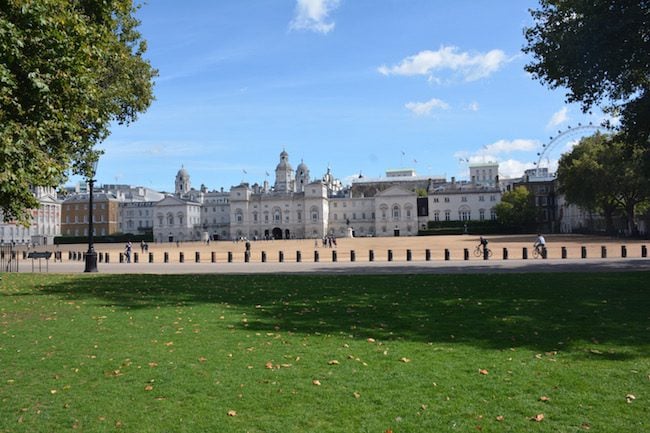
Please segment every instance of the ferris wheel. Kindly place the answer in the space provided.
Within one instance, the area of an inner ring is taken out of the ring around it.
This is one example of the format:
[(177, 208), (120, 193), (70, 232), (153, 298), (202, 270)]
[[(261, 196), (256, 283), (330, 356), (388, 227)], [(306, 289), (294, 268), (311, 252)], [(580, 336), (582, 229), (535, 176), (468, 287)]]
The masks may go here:
[(542, 144), (542, 148), (537, 154), (538, 158), (536, 162), (534, 162), (537, 175), (541, 175), (543, 161), (546, 161), (547, 165), (547, 170), (550, 163), (550, 157), (553, 152), (557, 152), (560, 144), (568, 142), (571, 138), (582, 138), (590, 132), (605, 131), (608, 129), (601, 125), (595, 125), (591, 123), (584, 125), (580, 123), (575, 127), (567, 126), (567, 129), (563, 131), (560, 130), (555, 137), (551, 136), (548, 143)]

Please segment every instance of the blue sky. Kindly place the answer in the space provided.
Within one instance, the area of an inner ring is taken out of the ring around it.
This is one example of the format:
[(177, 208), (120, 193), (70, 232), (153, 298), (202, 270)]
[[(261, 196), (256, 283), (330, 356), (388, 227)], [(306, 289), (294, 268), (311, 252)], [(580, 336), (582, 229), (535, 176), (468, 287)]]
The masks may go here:
[[(241, 182), (263, 182), (268, 171), (271, 183), (281, 150), (285, 149), (294, 168), (304, 159), (314, 179), (322, 176), (329, 165), (335, 175), (345, 181), (359, 175), (381, 177), (387, 169), (410, 167), (422, 175), (467, 178), (467, 162), (499, 161), (502, 178), (519, 176), (536, 161), (544, 143), (569, 125), (600, 123), (603, 113), (582, 114), (578, 105), (565, 105), (563, 90), (548, 90), (522, 70), (529, 59), (520, 51), (524, 44), (523, 27), (533, 25), (528, 9), (537, 7), (536, 1), (518, 0), (228, 0), (156, 0), (144, 5), (137, 15), (142, 21), (141, 30), (148, 43), (147, 57), (159, 71), (154, 90), (156, 99), (148, 111), (129, 127), (115, 126), (110, 137), (98, 146), (106, 151), (99, 163), (97, 178), (100, 183), (123, 183), (170, 191), (180, 166), (189, 171), (193, 188), (204, 184), (210, 189), (228, 188)], [(552, 165), (566, 143), (558, 143), (543, 163)]]

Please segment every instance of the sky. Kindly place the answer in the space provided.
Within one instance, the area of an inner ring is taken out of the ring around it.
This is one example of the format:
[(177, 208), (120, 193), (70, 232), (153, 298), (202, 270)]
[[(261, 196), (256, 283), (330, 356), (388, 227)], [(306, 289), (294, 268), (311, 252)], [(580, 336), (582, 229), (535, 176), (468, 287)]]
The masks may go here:
[[(247, 183), (274, 182), (274, 170), (284, 149), (294, 170), (302, 160), (309, 167), (311, 179), (321, 178), (328, 168), (346, 184), (360, 175), (369, 178), (384, 177), (387, 169), (414, 168), (418, 175), (468, 179), (468, 164), (497, 161), (502, 178), (517, 177), (537, 162), (554, 170), (558, 158), (578, 137), (594, 131), (574, 129), (577, 125), (598, 124), (605, 118), (601, 112), (583, 114), (578, 104), (565, 104), (565, 90), (547, 88), (523, 70), (532, 59), (521, 51), (525, 43), (523, 28), (534, 25), (528, 9), (539, 6), (535, 0), (231, 0), (151, 0), (137, 12), (148, 47), (146, 57), (159, 72), (154, 89), (155, 99), (150, 108), (129, 126), (114, 125), (110, 137), (97, 146), (105, 151), (99, 162), (97, 180), (100, 184), (121, 183), (173, 192), (176, 172), (183, 166), (189, 172), (193, 188), (205, 185), (211, 190)], [(575, 132), (552, 140), (571, 125)]]

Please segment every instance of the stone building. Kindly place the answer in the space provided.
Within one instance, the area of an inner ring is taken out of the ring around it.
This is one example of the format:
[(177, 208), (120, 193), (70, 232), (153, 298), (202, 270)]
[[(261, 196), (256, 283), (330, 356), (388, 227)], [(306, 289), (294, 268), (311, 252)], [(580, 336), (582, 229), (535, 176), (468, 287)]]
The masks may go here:
[(33, 187), (32, 192), (39, 202), (39, 207), (30, 211), (31, 215), (31, 220), (28, 227), (21, 225), (14, 221), (4, 222), (0, 212), (0, 244), (6, 243), (48, 245), (53, 243), (53, 238), (61, 234), (61, 203), (54, 188), (46, 187)]

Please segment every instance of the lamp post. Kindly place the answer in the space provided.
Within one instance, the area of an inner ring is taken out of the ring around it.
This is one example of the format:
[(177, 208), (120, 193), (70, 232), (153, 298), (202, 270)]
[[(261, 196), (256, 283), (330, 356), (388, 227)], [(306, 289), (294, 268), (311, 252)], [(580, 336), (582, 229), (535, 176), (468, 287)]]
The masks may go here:
[(85, 257), (85, 268), (84, 272), (98, 272), (97, 263), (97, 254), (94, 249), (93, 208), (93, 196), (94, 178), (97, 167), (97, 159), (91, 165), (90, 173), (88, 173), (89, 195), (89, 213), (88, 236), (88, 250)]

